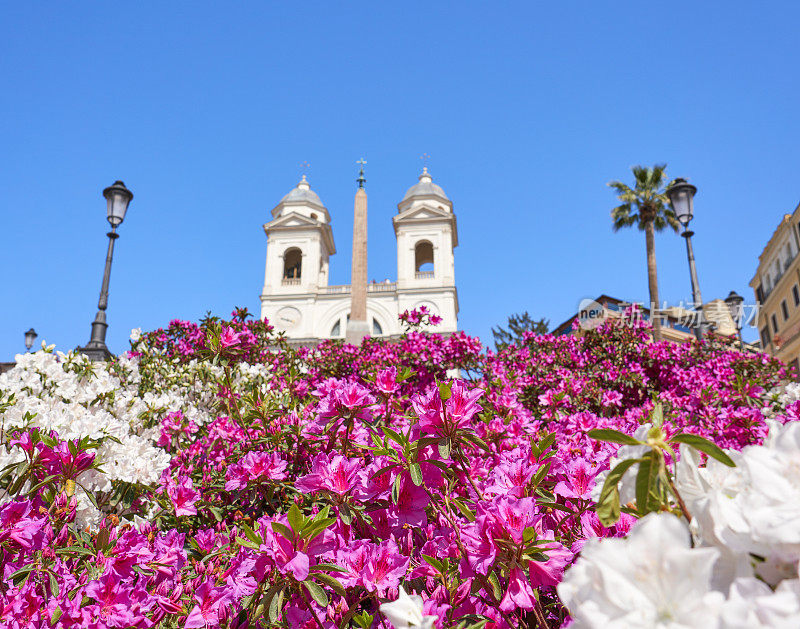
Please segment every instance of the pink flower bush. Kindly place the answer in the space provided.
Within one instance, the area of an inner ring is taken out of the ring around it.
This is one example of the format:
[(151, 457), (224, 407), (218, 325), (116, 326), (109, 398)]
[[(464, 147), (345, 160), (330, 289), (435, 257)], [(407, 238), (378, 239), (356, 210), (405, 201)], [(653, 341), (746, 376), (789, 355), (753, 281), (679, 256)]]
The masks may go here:
[[(637, 512), (621, 500), (619, 518), (610, 523), (596, 502), (612, 464), (626, 455), (620, 444), (591, 438), (592, 429), (616, 430), (628, 437), (651, 421), (656, 402), (663, 410), (663, 434), (703, 436), (736, 453), (768, 436), (768, 419), (791, 423), (800, 417), (800, 402), (769, 394), (781, 381), (786, 368), (764, 355), (739, 353), (726, 341), (652, 343), (641, 322), (627, 327), (604, 326), (581, 336), (526, 335), (523, 341), (496, 354), (462, 333), (445, 337), (425, 331), (439, 318), (422, 309), (401, 315), (408, 332), (397, 340), (366, 339), (359, 348), (329, 340), (313, 348), (290, 349), (266, 321), (253, 321), (240, 309), (228, 321), (170, 322), (169, 327), (137, 336), (127, 357), (112, 364), (125, 388), (126, 403), (142, 417), (140, 431), (169, 462), (158, 484), (102, 477), (108, 465), (101, 437), (69, 438), (22, 426), (0, 436), (5, 472), (0, 510), (0, 617), (20, 627), (340, 627), (421, 626), (447, 628), (482, 622), (491, 629), (565, 626), (571, 621), (557, 588), (573, 601), (584, 601), (581, 575), (607, 566), (580, 567), (584, 551), (592, 562), (603, 538), (615, 538), (620, 548), (636, 547), (621, 538), (637, 535)], [(686, 499), (705, 523), (715, 512), (692, 493)], [(763, 569), (784, 570), (794, 560), (787, 540), (778, 562)], [(0, 409), (26, 404), (22, 399), (9, 400), (0, 375)], [(77, 515), (89, 505), (100, 514), (95, 524), (84, 524)], [(691, 459), (701, 484), (716, 468)], [(449, 369), (459, 369), (464, 379), (447, 378)], [(748, 495), (737, 499), (744, 504), (762, 504)], [(740, 599), (752, 582), (737, 584)], [(81, 488), (89, 478), (95, 483), (88, 494)], [(122, 389), (102, 395), (123, 398)]]

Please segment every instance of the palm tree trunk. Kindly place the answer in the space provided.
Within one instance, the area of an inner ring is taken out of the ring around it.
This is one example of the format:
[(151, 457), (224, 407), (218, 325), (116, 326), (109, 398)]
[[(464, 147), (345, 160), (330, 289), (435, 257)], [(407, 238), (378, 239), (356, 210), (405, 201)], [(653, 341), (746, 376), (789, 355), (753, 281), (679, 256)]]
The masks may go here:
[(659, 310), (660, 304), (658, 289), (656, 260), (654, 234), (654, 223), (652, 218), (647, 220), (645, 226), (647, 257), (647, 263), (649, 292), (651, 305), (650, 308), (650, 317), (653, 329), (653, 338), (656, 342), (662, 340), (661, 329), (661, 322)]

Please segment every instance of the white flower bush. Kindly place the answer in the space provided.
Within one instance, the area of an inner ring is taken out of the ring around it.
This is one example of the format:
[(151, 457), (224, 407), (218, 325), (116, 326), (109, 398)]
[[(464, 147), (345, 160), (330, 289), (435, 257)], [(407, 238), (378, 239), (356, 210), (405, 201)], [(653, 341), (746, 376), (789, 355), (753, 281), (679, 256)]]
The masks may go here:
[(771, 420), (769, 434), (762, 446), (748, 446), (740, 452), (727, 452), (737, 465), (731, 469), (712, 459), (704, 468), (698, 467), (697, 455), (682, 448), (677, 487), (696, 522), (699, 540), (721, 547), (737, 556), (754, 555), (765, 560), (755, 566), (757, 574), (772, 586), (781, 580), (797, 574), (800, 557), (800, 424), (793, 422), (783, 425)]
[(725, 597), (711, 589), (712, 570), (720, 552), (712, 548), (691, 548), (689, 531), (686, 525), (673, 515), (652, 513), (640, 520), (627, 539), (591, 539), (584, 547), (581, 557), (567, 573), (558, 588), (559, 595), (575, 618), (574, 629), (597, 627), (611, 628), (660, 626), (669, 627), (712, 627)]
[[(681, 444), (672, 494), (681, 505), (663, 505), (675, 513), (651, 512), (638, 521), (626, 539), (592, 539), (586, 543), (579, 558), (558, 587), (558, 593), (574, 618), (573, 628), (654, 627), (724, 629), (761, 627), (800, 628), (800, 422), (769, 421), (769, 432), (763, 444), (712, 455), (704, 466), (698, 451)], [(635, 473), (621, 479), (618, 490), (621, 502), (636, 501), (639, 480), (637, 463), (630, 467)], [(611, 467), (628, 457), (640, 460), (652, 446), (628, 445), (620, 449)], [(779, 410), (794, 402), (800, 387), (789, 385), (784, 392), (772, 394)], [(640, 428), (633, 437), (641, 440), (653, 430)], [(655, 443), (653, 447), (668, 448), (666, 443)]]

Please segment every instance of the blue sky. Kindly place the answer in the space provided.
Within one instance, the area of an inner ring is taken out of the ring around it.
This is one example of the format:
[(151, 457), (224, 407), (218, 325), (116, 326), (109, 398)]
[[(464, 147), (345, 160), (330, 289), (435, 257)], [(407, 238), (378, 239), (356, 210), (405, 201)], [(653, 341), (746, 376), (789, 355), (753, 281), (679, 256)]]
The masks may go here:
[[(568, 3), (88, 2), (74, 3), (4, 2), (0, 8), (0, 300), (0, 361), (23, 349), (23, 331), (33, 325), (43, 338), (65, 350), (87, 342), (96, 306), (107, 240), (103, 188), (121, 178), (135, 194), (117, 246), (111, 282), (108, 343), (113, 352), (124, 351), (131, 327), (155, 328), (174, 318), (198, 319), (207, 311), (225, 315), (237, 304), (258, 311), (267, 242), (261, 227), (280, 198), (296, 184), (304, 161), (310, 162), (309, 180), (331, 212), (338, 253), (332, 260), (332, 283), (348, 283), (353, 198), (358, 157), (368, 159), (370, 279), (395, 278), (396, 264), (391, 215), (421, 168), (420, 154), (429, 153), (429, 169), (454, 202), (459, 232), (456, 265), (461, 328), (490, 342), (490, 327), (523, 309), (561, 323), (584, 297), (605, 293), (629, 299), (647, 299), (644, 236), (638, 231), (613, 234), (608, 215), (616, 200), (605, 184), (612, 179), (630, 180), (631, 165), (667, 162), (669, 176), (687, 176), (697, 187), (694, 243), (704, 300), (725, 296), (732, 288), (752, 300), (749, 284), (761, 250), (782, 216), (800, 201), (796, 30), (800, 9), (796, 3)], [(667, 232), (656, 237), (661, 296), (673, 302), (689, 299), (690, 286), (683, 239)]]

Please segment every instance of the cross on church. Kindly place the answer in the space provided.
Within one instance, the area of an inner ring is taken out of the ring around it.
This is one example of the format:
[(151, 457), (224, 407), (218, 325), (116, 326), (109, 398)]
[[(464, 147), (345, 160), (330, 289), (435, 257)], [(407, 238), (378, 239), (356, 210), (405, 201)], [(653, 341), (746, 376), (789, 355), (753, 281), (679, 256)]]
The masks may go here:
[(357, 181), (359, 185), (359, 188), (363, 188), (366, 180), (364, 176), (364, 167), (368, 162), (362, 158), (357, 160), (357, 164), (360, 164), (360, 172)]
[(307, 175), (310, 168), (310, 163), (307, 161), (302, 161), (300, 165), (302, 173), (303, 176)]
[(420, 157), (420, 158), (423, 162), (424, 167), (428, 168), (427, 167), (428, 163), (429, 158), (430, 160), (430, 155), (427, 153), (423, 153)]

